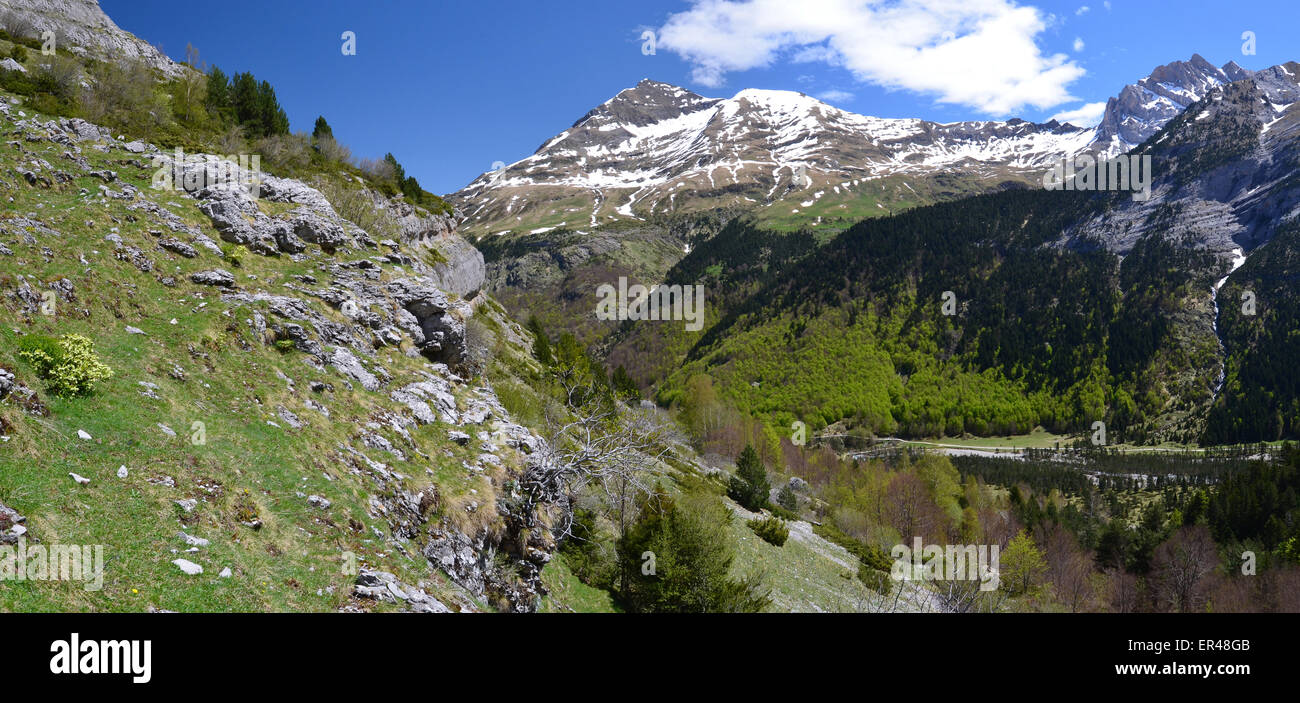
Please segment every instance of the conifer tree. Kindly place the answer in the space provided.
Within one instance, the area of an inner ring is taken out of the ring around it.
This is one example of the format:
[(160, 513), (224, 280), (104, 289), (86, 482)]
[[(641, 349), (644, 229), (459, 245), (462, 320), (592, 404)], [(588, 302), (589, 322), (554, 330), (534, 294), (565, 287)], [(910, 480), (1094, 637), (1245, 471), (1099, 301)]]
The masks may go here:
[(527, 325), (528, 330), (534, 335), (534, 343), (532, 348), (532, 352), (535, 358), (547, 367), (553, 363), (553, 357), (549, 339), (540, 320), (534, 315), (529, 318)]
[(737, 460), (737, 474), (731, 478), (728, 492), (731, 497), (748, 510), (755, 511), (760, 510), (768, 505), (770, 488), (765, 469), (760, 458), (752, 445), (747, 444)]
[(323, 116), (318, 116), (315, 123), (312, 137), (317, 140), (325, 138), (333, 139), (334, 137), (331, 127)]
[(231, 106), (231, 96), (230, 79), (220, 68), (213, 66), (209, 75), (205, 102), (208, 109), (215, 117), (222, 118), (227, 114)]

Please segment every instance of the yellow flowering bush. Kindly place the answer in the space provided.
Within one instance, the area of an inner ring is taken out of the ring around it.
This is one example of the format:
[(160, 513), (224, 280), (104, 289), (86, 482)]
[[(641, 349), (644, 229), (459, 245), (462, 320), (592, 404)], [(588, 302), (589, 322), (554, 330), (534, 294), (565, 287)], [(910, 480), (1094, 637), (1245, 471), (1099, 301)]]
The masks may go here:
[(71, 397), (90, 393), (95, 383), (111, 377), (113, 373), (112, 369), (100, 361), (96, 355), (92, 341), (81, 335), (67, 334), (57, 340), (40, 335), (28, 335), (20, 339), (18, 357), (30, 364), (37, 375), (47, 383), (48, 390), (56, 396)]

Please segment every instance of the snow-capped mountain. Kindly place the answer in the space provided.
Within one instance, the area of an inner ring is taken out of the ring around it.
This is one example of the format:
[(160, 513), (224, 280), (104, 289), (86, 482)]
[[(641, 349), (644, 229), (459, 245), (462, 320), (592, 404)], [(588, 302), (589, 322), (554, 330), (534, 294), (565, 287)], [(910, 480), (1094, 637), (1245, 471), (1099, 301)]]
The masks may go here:
[(679, 87), (647, 79), (598, 106), (525, 159), (483, 175), (450, 197), (467, 217), (463, 227), (473, 235), (542, 232), (558, 227), (582, 230), (613, 221), (717, 208), (732, 208), (820, 223), (824, 217), (852, 221), (870, 214), (1002, 188), (1012, 181), (1037, 186), (1047, 168), (1082, 151), (1112, 156), (1139, 146), (1192, 104), (1219, 87), (1253, 76), (1278, 106), (1294, 102), (1294, 85), (1279, 67), (1253, 73), (1230, 61), (1220, 69), (1198, 55), (1162, 66), (1109, 101), (1103, 120), (1094, 130), (1051, 121), (1041, 125), (1021, 120), (938, 123), (917, 119), (886, 119), (850, 113), (797, 92), (747, 89), (728, 99), (708, 98)]
[(1110, 155), (1123, 153), (1139, 145), (1157, 132), (1170, 120), (1214, 89), (1250, 76), (1251, 72), (1238, 66), (1235, 62), (1229, 62), (1221, 68), (1214, 66), (1197, 53), (1188, 61), (1178, 61), (1158, 67), (1148, 76), (1136, 83), (1125, 86), (1117, 96), (1109, 99), (1102, 121), (1097, 128), (1094, 150)]
[(666, 83), (644, 80), (595, 109), (523, 160), (482, 176), (452, 197), (467, 215), (466, 227), (473, 231), (527, 230), (530, 225), (594, 226), (612, 220), (678, 211), (700, 205), (758, 207), (792, 196), (810, 206), (826, 195), (845, 195), (872, 181), (893, 176), (921, 177), (942, 172), (965, 174), (994, 188), (1003, 181), (1033, 179), (1064, 153), (1077, 153), (1093, 140), (1093, 131), (1056, 123), (1036, 124), (1018, 120), (940, 124), (917, 119), (885, 119), (849, 113), (797, 92), (746, 89), (729, 99), (708, 98)]
[(1251, 250), (1272, 239), (1278, 227), (1300, 214), (1300, 172), (1300, 106), (1300, 64), (1293, 62), (1246, 74), (1245, 78), (1208, 91), (1207, 95), (1165, 124), (1142, 149), (1154, 157), (1152, 195), (1145, 203), (1125, 199), (1096, 218), (1080, 224), (1072, 234), (1098, 242), (1115, 251), (1125, 254), (1144, 236), (1155, 233), (1188, 246), (1221, 253), (1228, 259), (1236, 249)]

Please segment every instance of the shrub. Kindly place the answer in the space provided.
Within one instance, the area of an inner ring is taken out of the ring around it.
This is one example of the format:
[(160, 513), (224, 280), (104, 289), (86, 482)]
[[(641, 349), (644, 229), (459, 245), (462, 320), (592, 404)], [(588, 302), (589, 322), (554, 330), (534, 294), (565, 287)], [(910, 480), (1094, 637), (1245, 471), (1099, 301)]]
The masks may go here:
[(57, 340), (40, 335), (28, 335), (20, 339), (18, 357), (30, 364), (38, 377), (46, 381), (49, 392), (62, 397), (71, 397), (90, 393), (95, 383), (112, 376), (113, 371), (96, 357), (92, 341), (80, 335), (68, 334)]
[(773, 517), (750, 519), (747, 524), (755, 534), (765, 541), (777, 547), (783, 546), (789, 535), (788, 529), (785, 522)]
[(374, 239), (399, 239), (402, 227), (386, 205), (375, 201), (361, 184), (354, 182), (340, 182), (335, 179), (319, 179), (314, 185), (326, 198), (334, 208), (338, 215), (364, 230)]
[(464, 339), (465, 353), (463, 361), (466, 371), (473, 376), (481, 375), (487, 368), (492, 358), (496, 341), (496, 337), (483, 321), (476, 316), (466, 321)]
[(793, 512), (798, 510), (798, 498), (787, 482), (777, 493), (777, 502), (782, 508)]
[(212, 144), (218, 154), (236, 154), (247, 153), (249, 149), (244, 130), (237, 125), (231, 125), (214, 137)]
[(352, 155), (349, 149), (331, 136), (318, 139), (317, 144), (318, 153), (328, 162), (335, 162), (345, 164), (352, 162)]
[(599, 520), (595, 512), (587, 508), (579, 507), (574, 510), (569, 536), (560, 543), (559, 550), (573, 573), (579, 580), (590, 586), (608, 590), (614, 588), (619, 567), (611, 536), (599, 527)]
[(21, 45), (15, 44), (12, 48), (9, 56), (11, 58), (19, 63), (25, 63), (29, 57), (27, 49)]
[(310, 165), (312, 152), (310, 140), (304, 135), (277, 134), (258, 140), (256, 147), (269, 168), (277, 173), (292, 174), (299, 174)]
[(245, 250), (241, 245), (221, 245), (221, 250), (224, 258), (234, 268), (240, 268), (242, 264), (242, 257)]
[(832, 524), (824, 523), (813, 527), (814, 533), (829, 541), (842, 547), (859, 559), (858, 577), (866, 585), (881, 594), (889, 594), (893, 588), (890, 576), (893, 560), (882, 551), (879, 547), (862, 542), (847, 535)]
[(15, 40), (22, 38), (28, 38), (35, 33), (36, 27), (30, 20), (14, 11), (10, 10), (0, 16), (0, 27), (4, 30), (7, 35)]
[(39, 377), (44, 378), (50, 369), (62, 362), (64, 355), (64, 351), (58, 340), (44, 335), (30, 334), (18, 339), (19, 357), (27, 361), (33, 368)]
[(295, 342), (290, 339), (281, 339), (274, 342), (275, 348), (282, 353), (287, 353), (295, 349)]
[(29, 75), (16, 70), (0, 70), (0, 87), (11, 92), (21, 95), (29, 96), (35, 93), (35, 87)]
[(796, 512), (788, 509), (778, 504), (779, 505), (770, 505), (768, 509), (770, 510), (773, 515), (784, 520), (791, 521), (798, 521), (803, 518)]

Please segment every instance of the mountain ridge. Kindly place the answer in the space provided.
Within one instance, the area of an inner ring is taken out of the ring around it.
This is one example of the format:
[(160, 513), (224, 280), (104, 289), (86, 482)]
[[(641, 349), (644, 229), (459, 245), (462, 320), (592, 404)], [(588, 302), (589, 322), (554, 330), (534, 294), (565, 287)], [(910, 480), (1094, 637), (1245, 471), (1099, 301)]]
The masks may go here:
[(878, 118), (845, 111), (801, 93), (749, 88), (729, 98), (708, 98), (671, 84), (645, 79), (589, 111), (565, 131), (546, 141), (533, 155), (482, 176), (449, 198), (461, 206), (469, 233), (481, 235), (505, 226), (536, 230), (545, 226), (594, 227), (614, 219), (633, 219), (679, 211), (678, 202), (697, 199), (710, 206), (769, 207), (789, 195), (812, 206), (829, 191), (838, 196), (867, 182), (899, 174), (940, 175), (958, 165), (991, 189), (1007, 179), (1029, 181), (1034, 171), (1045, 167), (1058, 152), (1083, 149), (1087, 131), (1054, 121), (1039, 124), (1022, 120), (939, 123), (913, 118)]

